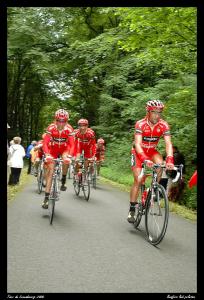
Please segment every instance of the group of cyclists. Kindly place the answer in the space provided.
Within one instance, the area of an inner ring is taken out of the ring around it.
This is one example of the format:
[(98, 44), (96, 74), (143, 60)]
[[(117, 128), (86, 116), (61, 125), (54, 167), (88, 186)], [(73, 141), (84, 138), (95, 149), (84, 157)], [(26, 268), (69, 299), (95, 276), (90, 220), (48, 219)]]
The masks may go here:
[[(48, 208), (48, 201), (52, 182), (52, 178), (54, 167), (54, 159), (61, 155), (63, 161), (61, 185), (61, 191), (66, 191), (66, 180), (67, 172), (73, 158), (75, 162), (75, 167), (74, 172), (78, 171), (80, 156), (84, 149), (85, 167), (92, 163), (96, 159), (98, 167), (97, 169), (99, 175), (100, 163), (104, 161), (105, 148), (104, 141), (101, 137), (96, 141), (95, 133), (89, 126), (88, 120), (83, 118), (78, 121), (78, 128), (74, 130), (72, 126), (68, 123), (69, 119), (69, 113), (63, 109), (58, 109), (55, 114), (55, 119), (53, 123), (48, 126), (46, 131), (37, 145), (38, 154), (36, 162), (36, 167), (44, 153), (46, 169), (46, 176), (45, 197), (42, 204), (42, 208)], [(149, 100), (146, 104), (146, 116), (142, 119), (136, 122), (135, 127), (134, 140), (131, 152), (131, 168), (133, 173), (134, 181), (130, 193), (130, 205), (127, 220), (130, 224), (135, 222), (135, 209), (137, 206), (137, 199), (142, 179), (139, 177), (142, 167), (142, 163), (145, 162), (147, 166), (151, 168), (154, 163), (163, 164), (163, 157), (156, 149), (159, 140), (162, 136), (164, 137), (166, 152), (166, 170), (173, 170), (174, 166), (173, 148), (171, 138), (170, 128), (167, 122), (161, 118), (161, 114), (164, 108), (164, 104), (159, 100)], [(158, 180), (160, 180), (162, 173), (162, 169), (158, 167)]]
[(45, 196), (42, 204), (42, 208), (47, 209), (52, 182), (52, 178), (54, 170), (54, 160), (60, 156), (63, 160), (62, 167), (61, 191), (66, 191), (67, 188), (66, 183), (67, 172), (73, 160), (75, 163), (74, 173), (78, 173), (80, 157), (84, 150), (85, 167), (92, 166), (94, 161), (96, 161), (97, 169), (97, 175), (99, 175), (100, 167), (105, 158), (105, 139), (99, 138), (96, 143), (96, 136), (94, 131), (89, 126), (88, 120), (83, 118), (78, 121), (78, 128), (74, 130), (72, 126), (68, 123), (69, 119), (69, 113), (64, 109), (60, 109), (55, 112), (54, 121), (47, 128), (41, 139), (34, 148), (37, 153), (34, 165), (36, 171), (42, 156), (44, 156), (45, 176)]

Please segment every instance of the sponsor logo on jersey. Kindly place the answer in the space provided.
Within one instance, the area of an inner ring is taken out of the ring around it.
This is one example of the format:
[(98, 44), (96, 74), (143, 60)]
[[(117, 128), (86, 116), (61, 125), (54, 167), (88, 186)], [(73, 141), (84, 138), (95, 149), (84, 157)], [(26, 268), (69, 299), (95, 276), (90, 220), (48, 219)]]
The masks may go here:
[(87, 139), (83, 139), (79, 138), (79, 141), (84, 143), (88, 143), (90, 141)]
[(57, 138), (53, 137), (53, 141), (61, 143), (64, 142), (66, 142), (67, 138)]
[(143, 139), (143, 141), (151, 142), (155, 142), (159, 140), (159, 137), (148, 137), (144, 136)]

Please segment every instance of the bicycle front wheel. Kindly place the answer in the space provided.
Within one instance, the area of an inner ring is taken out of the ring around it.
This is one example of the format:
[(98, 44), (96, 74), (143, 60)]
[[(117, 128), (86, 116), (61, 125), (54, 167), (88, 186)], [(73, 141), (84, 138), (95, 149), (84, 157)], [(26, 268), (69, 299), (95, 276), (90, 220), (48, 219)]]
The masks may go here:
[(143, 213), (142, 199), (142, 195), (144, 191), (145, 187), (144, 185), (141, 185), (139, 192), (138, 199), (138, 204), (136, 206), (135, 215), (136, 219), (134, 223), (134, 227), (137, 228), (139, 225), (141, 221)]
[(80, 178), (78, 176), (74, 175), (73, 176), (73, 183), (75, 194), (78, 196), (80, 192)]
[(160, 243), (163, 239), (167, 229), (169, 213), (169, 208), (168, 201), (165, 190), (163, 186), (159, 184), (157, 184), (155, 188), (148, 195), (146, 203), (145, 212), (145, 225), (146, 229), (147, 237), (149, 241), (152, 245), (156, 245)]
[(49, 217), (50, 225), (52, 225), (54, 215), (55, 205), (55, 199), (53, 198), (49, 198), (48, 206), (49, 212)]
[(84, 173), (86, 174), (82, 174), (82, 188), (84, 196), (84, 197), (87, 201), (89, 200), (90, 192), (90, 186), (89, 177), (89, 173)]
[(38, 173), (37, 182), (38, 180), (38, 193), (40, 194), (42, 192), (43, 180), (43, 172), (41, 169)]
[(50, 225), (52, 225), (53, 220), (54, 216), (55, 206), (56, 197), (58, 197), (57, 182), (57, 178), (54, 178), (54, 180), (52, 184), (51, 191), (49, 198), (48, 207), (49, 213), (49, 217)]

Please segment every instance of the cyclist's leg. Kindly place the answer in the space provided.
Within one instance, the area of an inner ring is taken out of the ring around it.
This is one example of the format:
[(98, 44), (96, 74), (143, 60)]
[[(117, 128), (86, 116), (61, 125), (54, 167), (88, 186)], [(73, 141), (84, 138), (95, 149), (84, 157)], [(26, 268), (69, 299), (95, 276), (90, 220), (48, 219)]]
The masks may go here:
[(66, 151), (62, 151), (64, 152), (60, 153), (62, 157), (63, 161), (62, 168), (62, 175), (61, 184), (62, 182), (61, 188), (60, 186), (61, 191), (65, 191), (67, 188), (66, 184), (66, 180), (69, 164), (70, 166), (71, 160), (69, 159), (68, 158), (69, 153)]
[(48, 202), (51, 188), (52, 182), (52, 178), (54, 170), (54, 162), (48, 162), (50, 163), (46, 163), (46, 182), (45, 193), (45, 197), (43, 201), (42, 206), (44, 208), (48, 208)]
[[(48, 202), (51, 188), (52, 182), (52, 178), (54, 170), (54, 162), (52, 161), (48, 163), (46, 161), (46, 182), (45, 193), (45, 197), (42, 204), (42, 207), (47, 209), (48, 207)], [(55, 151), (50, 151), (50, 155), (54, 158), (57, 158), (57, 155)]]
[[(163, 159), (162, 155), (156, 150), (154, 148), (151, 152), (150, 157), (153, 162), (157, 164), (161, 164), (163, 163)], [(158, 182), (160, 181), (162, 174), (162, 168), (158, 168), (157, 170), (158, 176)]]
[(48, 169), (47, 165), (44, 161), (43, 164), (43, 171), (44, 169), (43, 176), (43, 187), (47, 186), (46, 185), (46, 181)]
[(101, 175), (100, 174), (101, 160), (97, 160), (96, 162), (97, 170), (97, 176)]
[(88, 170), (88, 166), (91, 174), (92, 170), (93, 172), (93, 166), (92, 168), (93, 164), (89, 159), (93, 158), (92, 157), (91, 153), (90, 152), (89, 150), (88, 152), (86, 148), (84, 151), (85, 164), (85, 168), (87, 172)]
[(37, 155), (36, 158), (34, 162), (34, 176), (37, 177), (39, 164), (40, 163), (40, 159)]
[(141, 180), (138, 179), (138, 177), (141, 171), (142, 166), (141, 162), (138, 158), (135, 152), (133, 150), (131, 158), (131, 168), (133, 173), (134, 181), (130, 191), (130, 204), (128, 216), (127, 220), (131, 223), (134, 223), (136, 219), (135, 216), (135, 207), (137, 203), (137, 201), (139, 190), (141, 184)]

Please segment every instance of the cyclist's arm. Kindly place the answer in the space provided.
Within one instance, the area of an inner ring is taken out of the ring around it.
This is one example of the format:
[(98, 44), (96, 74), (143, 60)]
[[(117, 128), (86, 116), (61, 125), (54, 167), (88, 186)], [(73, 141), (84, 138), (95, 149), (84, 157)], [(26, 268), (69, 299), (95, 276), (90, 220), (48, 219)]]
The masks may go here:
[(43, 144), (43, 148), (42, 146), (43, 151), (45, 154), (45, 155), (50, 153), (49, 148), (49, 143), (51, 139), (51, 135), (50, 134), (46, 134), (45, 138), (44, 136)]
[(173, 149), (171, 140), (171, 136), (169, 135), (164, 135), (164, 137), (166, 148), (166, 165), (167, 169), (173, 169), (174, 165)]
[(69, 135), (68, 138), (68, 147), (67, 148), (70, 156), (74, 156), (75, 150), (75, 145), (74, 136), (73, 135)]
[(171, 136), (169, 135), (164, 135), (165, 144), (166, 148), (166, 156), (170, 156), (173, 157), (173, 149), (171, 140)]
[(92, 156), (95, 156), (96, 154), (96, 141), (94, 136), (91, 141), (91, 144)]
[(74, 157), (75, 155), (77, 160), (78, 159), (81, 153), (81, 144), (78, 138), (75, 138), (74, 145)]

